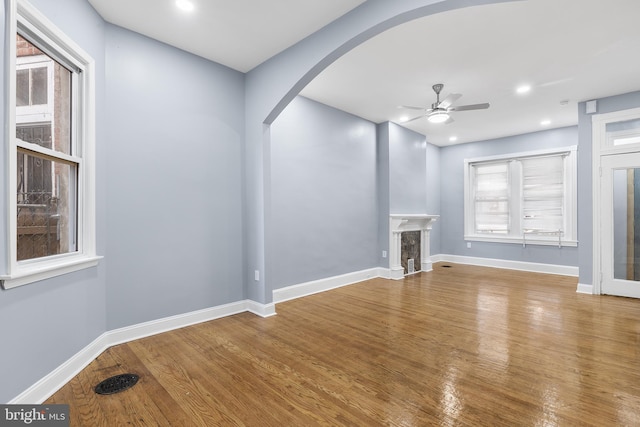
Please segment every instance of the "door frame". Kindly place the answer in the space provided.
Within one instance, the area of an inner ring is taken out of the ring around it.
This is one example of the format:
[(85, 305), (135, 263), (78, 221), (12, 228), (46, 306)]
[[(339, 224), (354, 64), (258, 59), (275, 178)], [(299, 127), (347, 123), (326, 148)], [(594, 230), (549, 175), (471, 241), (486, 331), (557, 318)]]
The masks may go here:
[(602, 194), (601, 190), (602, 172), (602, 157), (617, 154), (628, 154), (640, 152), (640, 142), (626, 145), (616, 146), (607, 138), (606, 125), (612, 123), (636, 119), (640, 119), (640, 107), (608, 113), (596, 114), (592, 116), (592, 217), (593, 261), (592, 294), (602, 294), (602, 283), (603, 279), (602, 264), (603, 260), (602, 253), (602, 231), (601, 222), (602, 218), (601, 211)]

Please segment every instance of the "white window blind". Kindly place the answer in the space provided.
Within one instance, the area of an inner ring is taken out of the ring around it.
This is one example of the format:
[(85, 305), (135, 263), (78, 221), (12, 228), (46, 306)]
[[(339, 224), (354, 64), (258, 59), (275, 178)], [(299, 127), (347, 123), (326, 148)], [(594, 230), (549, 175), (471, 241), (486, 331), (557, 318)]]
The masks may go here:
[(475, 196), (475, 231), (478, 233), (500, 233), (505, 234), (509, 232), (509, 166), (507, 162), (500, 163), (480, 164), (474, 166), (475, 184), (474, 192)]
[(523, 219), (523, 228), (525, 232), (564, 232), (564, 175), (564, 154), (559, 155), (529, 158), (521, 160), (522, 169)]

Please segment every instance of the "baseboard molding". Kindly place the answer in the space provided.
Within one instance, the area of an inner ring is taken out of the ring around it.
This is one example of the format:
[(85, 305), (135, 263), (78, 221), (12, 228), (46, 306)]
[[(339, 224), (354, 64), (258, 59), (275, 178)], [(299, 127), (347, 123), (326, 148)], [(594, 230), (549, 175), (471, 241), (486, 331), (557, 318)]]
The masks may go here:
[(380, 277), (388, 278), (390, 274), (388, 269), (377, 267), (341, 275), (307, 282), (278, 289), (273, 291), (273, 302), (278, 303), (318, 293), (356, 283), (373, 278)]
[(592, 295), (593, 293), (594, 288), (593, 285), (590, 285), (578, 283), (576, 292), (579, 293)]
[(560, 265), (537, 263), (496, 259), (464, 256), (443, 254), (440, 254), (431, 256), (432, 262), (448, 262), (489, 267), (542, 273), (562, 275), (567, 276), (578, 277), (578, 267)]
[(104, 333), (57, 368), (8, 403), (13, 404), (40, 404), (56, 392), (109, 347), (188, 326), (244, 312), (250, 312), (262, 317), (267, 317), (275, 314), (275, 304), (263, 304), (250, 300), (241, 301), (155, 320), (113, 330)]
[(107, 333), (103, 333), (91, 343), (53, 371), (31, 386), (15, 398), (8, 402), (10, 404), (41, 404), (54, 393), (70, 380), (109, 347)]

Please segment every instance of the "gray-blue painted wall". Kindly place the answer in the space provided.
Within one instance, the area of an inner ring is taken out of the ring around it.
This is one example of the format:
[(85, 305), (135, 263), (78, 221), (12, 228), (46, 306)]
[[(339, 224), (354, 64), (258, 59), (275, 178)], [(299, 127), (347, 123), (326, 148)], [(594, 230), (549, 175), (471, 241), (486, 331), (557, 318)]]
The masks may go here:
[[(377, 158), (376, 162), (377, 168), (378, 220), (378, 264), (386, 269), (390, 267), (388, 252), (389, 252), (389, 226), (390, 204), (390, 182), (389, 151), (390, 135), (389, 128), (392, 122), (385, 122), (377, 125)], [(386, 256), (382, 256), (384, 251)]]
[(445, 254), (551, 264), (570, 266), (578, 266), (578, 247), (567, 247), (528, 245), (524, 248), (519, 244), (492, 243), (471, 241), (471, 248), (467, 248), (464, 238), (464, 159), (537, 150), (549, 148), (578, 145), (578, 127), (568, 127), (497, 139), (449, 146), (440, 149), (441, 210), (441, 252)]
[(271, 125), (270, 155), (271, 183), (269, 214), (268, 278), (271, 288), (276, 289), (286, 286), (371, 268), (377, 266), (376, 124), (302, 97), (297, 97)]
[[(427, 142), (426, 147), (426, 214), (441, 215), (441, 202), (442, 182), (441, 178), (440, 155), (441, 148)], [(433, 225), (430, 234), (430, 251), (432, 255), (438, 254), (442, 254), (441, 243), (441, 230), (442, 222), (439, 218)]]
[(107, 225), (109, 232), (109, 269), (107, 293), (107, 328), (112, 329), (244, 299), (243, 279), (242, 180), (242, 147), (244, 131), (244, 79), (241, 73), (109, 24), (106, 34), (107, 80), (107, 155), (109, 176), (107, 182)]

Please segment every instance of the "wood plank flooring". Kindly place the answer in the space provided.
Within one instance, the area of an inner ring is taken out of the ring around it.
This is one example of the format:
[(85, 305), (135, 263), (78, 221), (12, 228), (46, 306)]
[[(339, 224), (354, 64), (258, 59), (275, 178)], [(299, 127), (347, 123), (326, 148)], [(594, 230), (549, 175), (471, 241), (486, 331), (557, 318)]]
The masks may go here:
[[(47, 401), (70, 404), (72, 426), (411, 426), (640, 426), (640, 300), (576, 294), (576, 278), (451, 264), (438, 263), (432, 272), (418, 274), (400, 281), (376, 279), (276, 305), (277, 315), (266, 319), (244, 313), (112, 347)], [(140, 374), (140, 382), (129, 390), (110, 396), (95, 395), (92, 387), (109, 376), (128, 372)]]

